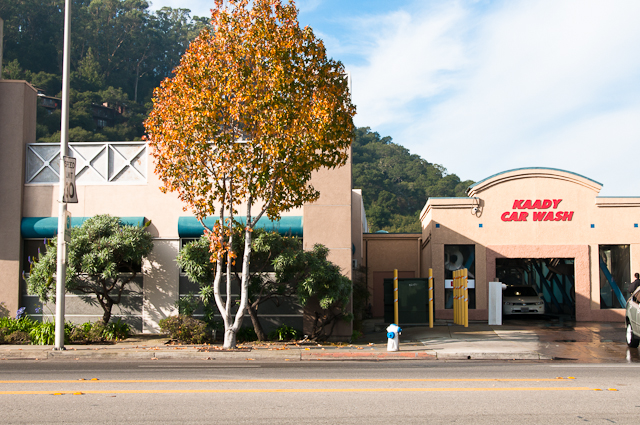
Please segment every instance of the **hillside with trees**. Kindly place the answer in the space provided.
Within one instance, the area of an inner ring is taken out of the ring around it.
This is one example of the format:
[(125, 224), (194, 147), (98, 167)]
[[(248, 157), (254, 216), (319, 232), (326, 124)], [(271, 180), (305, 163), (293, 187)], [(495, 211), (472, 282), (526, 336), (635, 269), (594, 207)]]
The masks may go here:
[(444, 197), (465, 196), (465, 189), (474, 182), (470, 180), (462, 181), (456, 174), (448, 174), (446, 168), (440, 165), (430, 163), (419, 156), (411, 153), (405, 148), (392, 142), (392, 137), (382, 137), (376, 132), (372, 132), (367, 126), (356, 129), (356, 136), (353, 145), (353, 188), (362, 188), (364, 201), (370, 232), (384, 230), (392, 233), (421, 232), (419, 214), (429, 197)]
[[(120, 141), (139, 140), (144, 134), (143, 124), (150, 110), (153, 91), (163, 79), (170, 76), (189, 44), (209, 22), (209, 17), (191, 17), (188, 9), (165, 8), (152, 12), (145, 0), (72, 0), (72, 26), (70, 141)], [(391, 137), (383, 137), (366, 127), (357, 129), (353, 149), (353, 188), (362, 188), (370, 231), (420, 232), (418, 214), (430, 196), (462, 196), (471, 181), (462, 181), (454, 174), (448, 174), (443, 166), (431, 163), (392, 141)], [(41, 91), (37, 117), (37, 141), (58, 143), (60, 138), (60, 107), (64, 0), (18, 0), (0, 2), (0, 16), (4, 21), (4, 54), (2, 72), (5, 79), (26, 80)], [(111, 114), (111, 120), (105, 123), (100, 114)]]
[[(72, 33), (70, 99), (70, 141), (99, 141), (140, 140), (144, 131), (142, 124), (148, 112), (153, 91), (165, 77), (169, 77), (189, 44), (208, 22), (209, 18), (191, 17), (189, 9), (174, 9), (166, 7), (154, 12), (150, 12), (148, 2), (141, 0), (72, 0)], [(0, 16), (4, 21), (4, 39), (3, 78), (27, 81), (40, 90), (41, 95), (38, 110), (37, 140), (41, 142), (59, 142), (64, 14), (64, 0), (20, 0), (0, 2)]]

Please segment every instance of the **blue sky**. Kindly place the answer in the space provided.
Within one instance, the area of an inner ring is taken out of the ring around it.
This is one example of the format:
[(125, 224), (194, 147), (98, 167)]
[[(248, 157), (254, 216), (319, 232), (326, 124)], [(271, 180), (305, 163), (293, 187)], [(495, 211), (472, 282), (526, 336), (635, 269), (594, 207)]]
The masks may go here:
[[(640, 196), (640, 24), (640, 0), (550, 0), (460, 1), (302, 0), (297, 2), (300, 24), (311, 26), (318, 37), (324, 40), (330, 56), (343, 62), (352, 76), (354, 102), (358, 109), (355, 125), (369, 127), (429, 161), (442, 165), (462, 179), (480, 180), (501, 171), (528, 166), (560, 168), (581, 174), (603, 183), (602, 196)], [(188, 3), (193, 15), (206, 16), (213, 1), (193, 0)], [(154, 0), (151, 8), (178, 7), (185, 3), (177, 0)]]

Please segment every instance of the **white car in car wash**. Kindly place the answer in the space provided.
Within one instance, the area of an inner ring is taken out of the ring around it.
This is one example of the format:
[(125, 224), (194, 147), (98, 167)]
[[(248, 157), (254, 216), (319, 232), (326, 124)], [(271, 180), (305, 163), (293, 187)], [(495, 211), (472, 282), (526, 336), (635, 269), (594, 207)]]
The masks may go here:
[(507, 287), (503, 292), (503, 315), (528, 314), (545, 314), (545, 308), (544, 301), (542, 298), (542, 294), (539, 294), (533, 286), (521, 286), (513, 285)]

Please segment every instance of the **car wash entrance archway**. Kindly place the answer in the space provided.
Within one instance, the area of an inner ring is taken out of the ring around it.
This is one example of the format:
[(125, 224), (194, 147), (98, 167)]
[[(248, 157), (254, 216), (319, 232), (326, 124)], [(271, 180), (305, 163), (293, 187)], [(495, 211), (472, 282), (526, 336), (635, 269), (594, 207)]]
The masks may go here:
[[(537, 293), (542, 295), (541, 299), (544, 303), (544, 316), (560, 316), (575, 319), (576, 307), (574, 258), (496, 258), (495, 269), (497, 279), (508, 286), (507, 292), (513, 287), (532, 287)], [(522, 313), (528, 313), (532, 311), (526, 305), (521, 309), (511, 309), (515, 314)]]

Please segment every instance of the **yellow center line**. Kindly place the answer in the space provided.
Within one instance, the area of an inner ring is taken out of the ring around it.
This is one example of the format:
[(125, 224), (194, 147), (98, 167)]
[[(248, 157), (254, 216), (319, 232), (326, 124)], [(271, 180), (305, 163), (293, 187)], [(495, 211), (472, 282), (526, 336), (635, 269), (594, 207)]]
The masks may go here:
[(40, 384), (47, 383), (278, 383), (283, 382), (287, 383), (300, 382), (302, 383), (307, 382), (532, 382), (571, 381), (564, 378), (543, 378), (521, 379), (491, 378), (484, 379), (478, 378), (448, 379), (421, 379), (418, 378), (414, 379), (185, 379), (139, 380), (93, 380), (87, 379), (65, 380), (1, 380), (0, 384), (27, 384), (36, 383)]
[[(167, 394), (190, 393), (331, 393), (354, 392), (462, 392), (485, 391), (593, 391), (596, 389), (585, 387), (509, 387), (505, 388), (359, 388), (337, 389), (328, 388), (324, 389), (226, 389), (187, 389), (181, 390), (177, 389), (165, 390), (94, 390), (82, 391), (82, 394)], [(0, 391), (0, 395), (59, 395), (79, 393), (79, 391)]]

